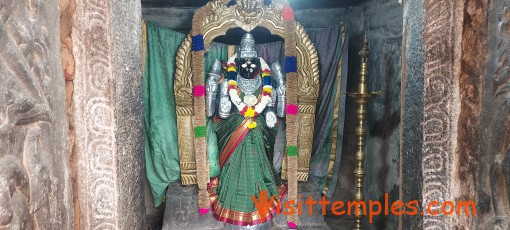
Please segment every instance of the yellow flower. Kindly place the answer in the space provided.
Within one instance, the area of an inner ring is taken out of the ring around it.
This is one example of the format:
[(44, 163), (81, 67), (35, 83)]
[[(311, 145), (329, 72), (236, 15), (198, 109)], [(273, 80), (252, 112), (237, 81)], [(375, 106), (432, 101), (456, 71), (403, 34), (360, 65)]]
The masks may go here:
[(237, 82), (233, 80), (229, 80), (228, 83), (228, 84), (233, 86), (237, 86)]
[(249, 106), (244, 115), (245, 117), (249, 117), (250, 118), (255, 116), (255, 111), (250, 107)]
[(272, 88), (268, 87), (264, 87), (263, 89), (265, 92), (272, 93)]
[(251, 122), (250, 123), (248, 126), (249, 129), (253, 129), (257, 127), (257, 123), (253, 121)]
[(233, 72), (231, 71), (236, 72), (236, 67), (229, 67), (228, 70), (228, 72)]

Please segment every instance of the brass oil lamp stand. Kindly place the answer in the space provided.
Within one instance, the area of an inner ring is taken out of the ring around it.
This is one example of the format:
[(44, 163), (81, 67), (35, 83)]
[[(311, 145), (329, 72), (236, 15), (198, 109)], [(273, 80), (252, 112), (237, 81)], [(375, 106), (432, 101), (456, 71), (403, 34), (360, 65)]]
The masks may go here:
[[(356, 179), (356, 186), (355, 201), (364, 201), (363, 184), (363, 180), (366, 173), (364, 168), (365, 152), (367, 130), (366, 126), (367, 110), (367, 103), (374, 97), (382, 94), (382, 92), (369, 92), (367, 83), (368, 69), (367, 65), (370, 52), (368, 48), (368, 39), (365, 33), (364, 46), (359, 53), (361, 57), (361, 63), (360, 78), (357, 91), (353, 92), (347, 93), (349, 97), (353, 98), (358, 105), (357, 112), (358, 125), (355, 131), (357, 137), (356, 168), (354, 172)], [(363, 210), (361, 205), (357, 205), (355, 212), (355, 225), (354, 229), (362, 229), (362, 219), (364, 216)]]

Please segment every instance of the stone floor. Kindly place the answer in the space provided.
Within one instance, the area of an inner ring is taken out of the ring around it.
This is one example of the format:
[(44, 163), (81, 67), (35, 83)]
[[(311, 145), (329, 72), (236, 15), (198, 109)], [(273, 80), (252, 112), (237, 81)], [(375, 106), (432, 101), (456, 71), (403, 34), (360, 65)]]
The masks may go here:
[[(196, 229), (217, 230), (221, 229), (234, 230), (256, 229), (257, 230), (279, 230), (288, 229), (286, 222), (286, 216), (282, 215), (277, 215), (272, 221), (262, 225), (247, 227), (242, 227), (225, 224), (216, 220), (210, 212), (204, 216), (200, 216), (197, 210), (197, 192), (198, 188), (195, 186), (181, 186), (179, 181), (170, 185), (167, 194), (167, 198), (162, 230), (185, 229), (191, 230)], [(320, 205), (314, 206), (312, 217), (308, 213), (308, 206), (303, 204), (303, 215), (300, 216), (300, 225), (297, 229), (331, 229), (324, 219)], [(311, 197), (315, 200), (321, 200), (321, 195), (310, 182), (299, 184), (299, 195), (305, 198)]]

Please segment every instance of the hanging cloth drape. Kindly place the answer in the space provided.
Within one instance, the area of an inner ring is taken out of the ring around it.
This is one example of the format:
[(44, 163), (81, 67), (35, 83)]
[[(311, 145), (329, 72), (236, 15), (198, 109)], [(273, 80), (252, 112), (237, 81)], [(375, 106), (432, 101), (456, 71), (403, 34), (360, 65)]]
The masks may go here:
[(180, 175), (180, 166), (177, 137), (176, 109), (174, 94), (174, 84), (175, 62), (176, 53), (185, 36), (183, 34), (166, 29), (147, 21), (146, 24), (147, 38), (145, 55), (144, 76), (144, 106), (145, 128), (145, 146), (146, 168), (147, 177), (151, 186), (155, 206), (159, 206), (162, 202), (169, 184), (179, 179)]
[[(144, 21), (146, 34), (144, 34), (145, 45), (144, 52), (144, 101), (146, 166), (146, 173), (151, 186), (155, 206), (159, 206), (162, 202), (169, 184), (180, 179), (180, 171), (175, 100), (174, 95), (174, 87), (175, 61), (176, 53), (185, 37), (185, 35), (157, 25), (148, 21)], [(208, 152), (211, 178), (219, 175), (220, 169), (218, 162), (218, 150), (216, 137), (210, 118), (207, 123)], [(205, 58), (205, 68), (204, 77), (206, 77), (215, 59), (226, 60), (229, 46), (212, 42)]]
[[(344, 26), (340, 25), (323, 29), (307, 31), (317, 50), (319, 58), (320, 86), (319, 94), (317, 102), (314, 135), (309, 175), (319, 190), (323, 192), (327, 197), (331, 197), (335, 189), (339, 171), (343, 138), (343, 133), (345, 113), (345, 98), (348, 60), (348, 42)], [(328, 178), (328, 172), (332, 172), (331, 178)], [(330, 158), (334, 158), (334, 163), (330, 162)]]

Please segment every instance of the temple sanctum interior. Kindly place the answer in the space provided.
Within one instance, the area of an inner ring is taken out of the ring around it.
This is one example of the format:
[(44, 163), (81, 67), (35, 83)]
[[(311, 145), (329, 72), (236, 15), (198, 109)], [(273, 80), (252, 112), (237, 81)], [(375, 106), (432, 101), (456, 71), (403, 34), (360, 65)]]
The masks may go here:
[(0, 9), (0, 229), (189, 229), (274, 230), (295, 229), (510, 229), (510, 2), (506, 0), (129, 0), (122, 1), (30, 0), (2, 0)]

